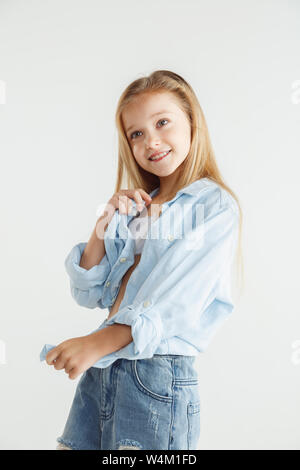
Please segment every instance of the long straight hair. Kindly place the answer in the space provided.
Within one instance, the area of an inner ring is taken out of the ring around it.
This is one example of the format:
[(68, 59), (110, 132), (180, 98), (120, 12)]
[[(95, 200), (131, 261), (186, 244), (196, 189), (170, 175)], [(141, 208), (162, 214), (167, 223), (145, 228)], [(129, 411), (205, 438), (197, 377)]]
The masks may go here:
[(182, 170), (176, 183), (172, 189), (174, 195), (181, 189), (197, 180), (205, 177), (215, 182), (231, 194), (237, 203), (240, 215), (239, 219), (238, 258), (239, 262), (236, 266), (240, 268), (239, 278), (244, 284), (244, 270), (241, 245), (243, 216), (240, 203), (235, 193), (225, 182), (218, 167), (212, 146), (204, 114), (197, 97), (191, 86), (179, 75), (167, 70), (156, 70), (148, 76), (138, 78), (128, 85), (121, 95), (118, 101), (115, 119), (118, 135), (118, 159), (117, 178), (115, 192), (121, 191), (122, 187), (130, 189), (139, 188), (143, 189), (148, 193), (160, 185), (159, 177), (143, 169), (134, 158), (124, 127), (122, 113), (126, 107), (140, 96), (149, 93), (161, 93), (166, 92), (173, 93), (181, 108), (188, 118), (191, 126), (191, 143), (189, 152), (181, 166)]

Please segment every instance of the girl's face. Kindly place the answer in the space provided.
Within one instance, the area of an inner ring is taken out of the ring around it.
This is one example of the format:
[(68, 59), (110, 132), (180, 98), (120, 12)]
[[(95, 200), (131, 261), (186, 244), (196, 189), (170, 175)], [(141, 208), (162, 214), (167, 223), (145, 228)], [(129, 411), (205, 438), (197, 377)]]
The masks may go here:
[[(133, 154), (138, 164), (147, 171), (161, 177), (171, 175), (181, 164), (185, 159), (189, 152), (191, 140), (191, 130), (190, 123), (186, 115), (179, 106), (174, 95), (169, 92), (152, 93), (140, 95), (135, 101), (126, 107), (122, 114), (124, 128)], [(153, 153), (172, 150), (168, 155), (161, 159), (156, 161), (148, 160)]]

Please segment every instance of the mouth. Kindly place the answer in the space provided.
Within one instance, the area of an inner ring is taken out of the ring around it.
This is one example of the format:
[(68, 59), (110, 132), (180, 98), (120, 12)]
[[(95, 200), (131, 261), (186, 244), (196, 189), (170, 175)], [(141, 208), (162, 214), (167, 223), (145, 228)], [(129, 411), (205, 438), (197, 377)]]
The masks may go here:
[(158, 162), (165, 158), (170, 154), (172, 150), (170, 149), (164, 156), (157, 158), (153, 159), (149, 158), (150, 161), (154, 163)]

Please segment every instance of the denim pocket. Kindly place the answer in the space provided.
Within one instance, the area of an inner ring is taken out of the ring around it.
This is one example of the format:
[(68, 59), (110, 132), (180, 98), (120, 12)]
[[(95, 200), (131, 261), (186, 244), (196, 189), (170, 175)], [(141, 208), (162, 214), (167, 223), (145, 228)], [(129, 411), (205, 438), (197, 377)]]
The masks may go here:
[(173, 378), (172, 359), (170, 358), (156, 356), (149, 359), (140, 359), (131, 361), (132, 363), (132, 374), (136, 385), (139, 390), (149, 396), (161, 401), (172, 402), (173, 392), (172, 386), (173, 382)]
[(197, 450), (197, 447), (200, 435), (200, 402), (199, 400), (195, 402), (189, 402), (187, 406), (188, 431), (187, 440), (188, 450)]

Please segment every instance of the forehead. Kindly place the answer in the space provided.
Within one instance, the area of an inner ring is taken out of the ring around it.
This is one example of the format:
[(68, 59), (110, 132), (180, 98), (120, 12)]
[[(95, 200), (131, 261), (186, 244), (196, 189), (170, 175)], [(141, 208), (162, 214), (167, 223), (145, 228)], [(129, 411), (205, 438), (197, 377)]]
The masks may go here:
[(151, 115), (162, 111), (167, 112), (174, 114), (182, 113), (178, 102), (173, 94), (168, 92), (161, 92), (159, 93), (154, 93), (144, 94), (137, 97), (135, 99), (133, 102), (126, 106), (122, 113), (123, 120), (125, 129), (129, 129), (131, 127), (140, 123), (145, 119), (150, 119)]

